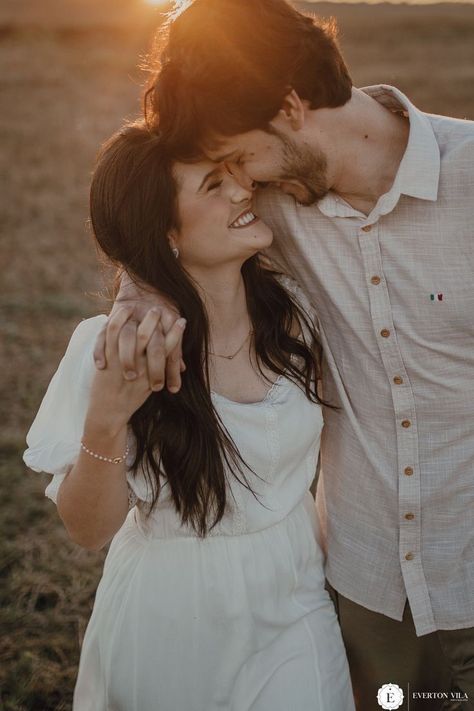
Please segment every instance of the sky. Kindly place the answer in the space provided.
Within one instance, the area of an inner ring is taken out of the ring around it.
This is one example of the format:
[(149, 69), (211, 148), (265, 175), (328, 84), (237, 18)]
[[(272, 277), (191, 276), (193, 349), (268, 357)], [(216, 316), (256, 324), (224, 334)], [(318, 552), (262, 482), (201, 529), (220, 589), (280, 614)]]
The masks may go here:
[[(386, 2), (392, 4), (417, 4), (421, 5), (442, 4), (460, 4), (460, 0), (362, 0), (364, 2), (368, 4), (377, 4), (382, 1), (384, 3)], [(360, 3), (361, 0), (325, 0), (325, 2), (332, 2), (337, 3), (341, 2), (346, 3)], [(297, 4), (306, 4), (308, 5), (318, 3), (322, 0), (303, 0), (305, 1)], [(474, 0), (461, 0), (461, 4), (474, 4)]]
[[(404, 3), (407, 4), (417, 4), (424, 5), (444, 3), (455, 3), (459, 4), (459, 0), (382, 0), (382, 1), (394, 4)], [(162, 6), (166, 4), (166, 0), (143, 0), (144, 3), (157, 6)], [(361, 0), (325, 0), (323, 1), (337, 3), (341, 2), (348, 3), (360, 3)], [(321, 2), (321, 0), (303, 0), (299, 3), (298, 0), (293, 0), (298, 4), (315, 4)], [(362, 0), (364, 2), (370, 4), (378, 4), (381, 0)], [(474, 0), (460, 0), (465, 4), (474, 4)]]

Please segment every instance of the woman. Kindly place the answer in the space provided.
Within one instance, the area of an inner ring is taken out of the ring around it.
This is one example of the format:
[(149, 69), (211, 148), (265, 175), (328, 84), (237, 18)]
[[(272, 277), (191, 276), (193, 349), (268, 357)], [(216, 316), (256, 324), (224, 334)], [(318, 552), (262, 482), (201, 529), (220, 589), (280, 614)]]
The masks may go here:
[[(324, 586), (323, 555), (317, 542), (318, 528), (313, 501), (308, 490), (315, 473), (322, 420), (316, 389), (318, 366), (314, 323), (296, 287), (260, 264), (258, 253), (272, 242), (271, 230), (252, 213), (251, 195), (220, 167), (209, 162), (181, 163), (169, 156), (163, 143), (143, 125), (127, 126), (103, 148), (91, 187), (91, 218), (96, 238), (103, 252), (133, 275), (176, 302), (183, 316), (167, 337), (168, 352), (179, 343), (186, 323), (183, 351), (186, 368), (180, 393), (149, 390), (145, 356), (147, 344), (159, 321), (159, 312), (151, 310), (137, 329), (124, 309), (79, 324), (29, 433), (25, 460), (31, 468), (55, 474), (45, 493), (57, 501), (60, 516), (74, 541), (94, 550), (112, 540), (83, 646), (74, 699), (75, 711), (211, 711), (221, 709), (236, 711), (350, 711), (354, 708), (346, 659), (334, 609)], [(136, 378), (124, 379), (119, 364), (118, 335), (124, 327), (136, 328)], [(107, 368), (97, 372), (92, 359), (94, 344), (105, 327)]]

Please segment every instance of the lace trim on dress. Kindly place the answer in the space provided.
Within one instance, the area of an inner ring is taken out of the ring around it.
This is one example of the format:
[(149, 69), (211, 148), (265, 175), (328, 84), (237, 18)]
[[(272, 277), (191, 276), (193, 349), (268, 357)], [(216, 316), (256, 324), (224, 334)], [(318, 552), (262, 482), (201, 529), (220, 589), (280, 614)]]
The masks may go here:
[(133, 508), (136, 504), (138, 500), (137, 496), (130, 486), (129, 484), (128, 487), (128, 506), (129, 510)]

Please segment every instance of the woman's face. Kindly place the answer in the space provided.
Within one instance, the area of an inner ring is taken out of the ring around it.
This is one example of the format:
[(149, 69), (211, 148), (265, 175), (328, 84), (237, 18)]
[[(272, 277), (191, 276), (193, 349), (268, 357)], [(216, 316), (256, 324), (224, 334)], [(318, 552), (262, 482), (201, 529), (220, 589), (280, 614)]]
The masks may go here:
[(203, 269), (214, 268), (234, 263), (240, 266), (255, 253), (269, 246), (272, 241), (272, 233), (269, 227), (258, 218), (252, 210), (253, 195), (251, 191), (244, 188), (226, 171), (223, 164), (217, 164), (210, 161), (204, 161), (192, 164), (175, 163), (174, 172), (177, 179), (180, 229), (171, 236), (171, 246), (179, 248), (179, 259), (186, 269)]

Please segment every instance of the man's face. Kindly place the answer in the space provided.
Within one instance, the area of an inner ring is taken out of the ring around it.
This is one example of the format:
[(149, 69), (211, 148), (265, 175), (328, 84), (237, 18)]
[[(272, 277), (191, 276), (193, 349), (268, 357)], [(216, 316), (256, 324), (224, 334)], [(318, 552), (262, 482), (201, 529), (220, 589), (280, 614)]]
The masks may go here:
[(299, 204), (312, 205), (324, 197), (329, 189), (327, 177), (327, 161), (323, 152), (316, 152), (304, 143), (298, 143), (284, 133), (276, 131), (269, 133), (262, 130), (255, 130), (238, 135), (219, 139), (217, 148), (206, 151), (210, 159), (219, 162), (225, 162), (230, 172), (246, 187), (253, 182), (274, 184), (287, 194), (292, 195)]

